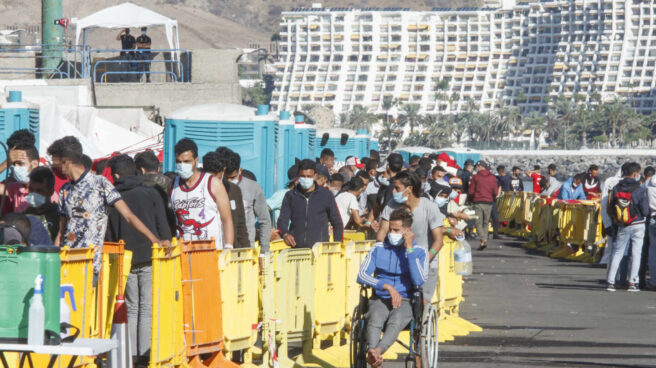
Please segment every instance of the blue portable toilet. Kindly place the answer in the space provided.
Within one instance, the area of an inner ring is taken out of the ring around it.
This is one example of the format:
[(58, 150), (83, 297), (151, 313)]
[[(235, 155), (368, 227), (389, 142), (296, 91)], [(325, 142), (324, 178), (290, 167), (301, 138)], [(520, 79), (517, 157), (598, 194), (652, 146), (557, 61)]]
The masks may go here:
[(356, 131), (355, 142), (356, 140), (357, 157), (360, 158), (365, 157), (369, 157), (369, 142), (371, 137), (366, 129), (359, 129)]
[(465, 160), (472, 159), (475, 163), (481, 159), (481, 152), (467, 148), (446, 148), (444, 149), (437, 150), (438, 153), (445, 152), (456, 160), (456, 162), (460, 167), (464, 167)]
[[(334, 128), (326, 130), (321, 130), (317, 132), (318, 136), (319, 144), (318, 150), (320, 151), (326, 148), (331, 149), (335, 155), (335, 161), (342, 162), (346, 160), (346, 157), (351, 156), (361, 157), (358, 150), (358, 141), (356, 138), (356, 132), (352, 130), (339, 128)], [(342, 145), (343, 134), (347, 137), (345, 142)]]
[(276, 137), (276, 155), (275, 164), (276, 170), (275, 191), (283, 189), (288, 180), (287, 176), (287, 172), (290, 167), (294, 165), (296, 156), (295, 147), (295, 132), (294, 121), (292, 121), (289, 112), (282, 110), (279, 116), (280, 119), (277, 124)]
[(294, 158), (303, 159), (310, 159), (314, 160), (316, 158), (315, 154), (316, 142), (316, 127), (311, 124), (306, 124), (304, 115), (295, 115), (294, 134), (294, 141), (293, 145), (294, 149)]
[[(22, 129), (26, 129), (35, 134), (37, 150), (39, 147), (40, 117), (38, 108), (34, 105), (22, 102), (22, 95), (21, 91), (9, 91), (9, 96), (6, 103), (2, 104), (0, 111), (0, 140), (4, 142), (16, 131)], [(6, 157), (4, 150), (0, 149), (0, 162), (5, 161)]]
[(399, 153), (403, 157), (404, 161), (409, 162), (411, 156), (416, 155), (422, 157), (426, 154), (436, 153), (437, 151), (434, 149), (426, 147), (416, 147), (410, 146), (412, 147), (403, 147), (395, 150), (394, 152)]
[(200, 160), (208, 152), (213, 151), (222, 146), (229, 148), (241, 156), (241, 167), (254, 173), (266, 196), (270, 196), (274, 192), (275, 182), (275, 132), (277, 120), (276, 116), (268, 113), (268, 106), (257, 109), (240, 105), (230, 104), (207, 104), (181, 108), (167, 116), (164, 133), (164, 158), (163, 167), (165, 171), (175, 171), (175, 160), (174, 147), (176, 142), (183, 138), (191, 138), (198, 146)]

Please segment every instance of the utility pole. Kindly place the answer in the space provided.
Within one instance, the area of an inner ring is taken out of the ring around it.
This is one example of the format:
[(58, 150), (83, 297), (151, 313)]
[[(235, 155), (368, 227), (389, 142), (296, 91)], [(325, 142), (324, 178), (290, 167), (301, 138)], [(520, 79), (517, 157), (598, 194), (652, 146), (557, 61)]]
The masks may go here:
[(42, 15), (41, 24), (42, 38), (41, 36), (42, 51), (40, 59), (37, 59), (37, 67), (45, 69), (45, 73), (40, 73), (41, 78), (47, 78), (60, 64), (62, 56), (63, 34), (63, 28), (54, 21), (62, 19), (62, 0), (42, 0)]

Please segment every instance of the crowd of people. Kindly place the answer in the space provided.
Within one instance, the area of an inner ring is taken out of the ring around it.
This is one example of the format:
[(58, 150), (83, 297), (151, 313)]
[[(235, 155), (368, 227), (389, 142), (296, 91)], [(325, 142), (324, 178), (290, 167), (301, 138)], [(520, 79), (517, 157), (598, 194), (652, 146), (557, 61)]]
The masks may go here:
[[(534, 192), (564, 200), (601, 198), (605, 231), (610, 239), (606, 254), (608, 290), (614, 290), (618, 282), (625, 283), (628, 290), (635, 291), (640, 287), (655, 290), (656, 285), (646, 283), (646, 265), (656, 282), (656, 215), (656, 183), (652, 166), (643, 170), (638, 163), (626, 163), (618, 176), (607, 179), (601, 186), (596, 165), (562, 182), (556, 179), (556, 165), (550, 165), (544, 174), (538, 165), (523, 174), (521, 168), (515, 167), (507, 174), (504, 166), (498, 166), (494, 175), (488, 162), (467, 160), (462, 168), (446, 153), (411, 157), (408, 163), (397, 153), (391, 153), (383, 161), (377, 151), (371, 150), (369, 157), (348, 157), (340, 168), (331, 149), (324, 149), (317, 159), (298, 160), (287, 172), (288, 184), (267, 199), (254, 174), (242, 167), (239, 154), (226, 147), (218, 147), (201, 158), (196, 143), (187, 137), (174, 144), (176, 171), (163, 173), (161, 163), (153, 151), (140, 152), (133, 157), (122, 154), (95, 161), (86, 156), (77, 138), (68, 135), (52, 143), (47, 150), (49, 163), (39, 157), (34, 135), (26, 130), (18, 130), (7, 139), (8, 158), (0, 167), (7, 174), (0, 185), (2, 217), (0, 224), (1, 243), (40, 246), (95, 247), (94, 268), (97, 277), (103, 242), (123, 240), (133, 255), (125, 293), (128, 310), (128, 325), (137, 364), (147, 364), (150, 345), (150, 318), (152, 287), (151, 244), (169, 247), (173, 236), (189, 241), (214, 241), (217, 249), (260, 247), (261, 258), (268, 254), (270, 241), (281, 239), (292, 248), (311, 248), (316, 242), (342, 241), (345, 228), (364, 232), (376, 243), (362, 265), (358, 281), (375, 289), (371, 304), (375, 320), (369, 338), (369, 362), (374, 366), (382, 365), (382, 355), (411, 314), (405, 301), (413, 288), (421, 286), (424, 300), (431, 300), (437, 285), (437, 259), (445, 238), (477, 240), (481, 251), (487, 248), (489, 224), (494, 230), (491, 236), (497, 237), (498, 217), (496, 201), (503, 192), (524, 191), (525, 180), (532, 180)], [(387, 332), (381, 341), (380, 332), (384, 327)]]

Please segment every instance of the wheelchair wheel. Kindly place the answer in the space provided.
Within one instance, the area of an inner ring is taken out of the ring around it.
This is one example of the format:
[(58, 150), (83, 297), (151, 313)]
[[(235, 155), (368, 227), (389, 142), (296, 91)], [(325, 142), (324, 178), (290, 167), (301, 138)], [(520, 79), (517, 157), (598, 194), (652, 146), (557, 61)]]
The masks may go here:
[(367, 352), (365, 333), (365, 323), (366, 323), (364, 314), (359, 309), (356, 305), (352, 317), (350, 337), (350, 364), (351, 368), (367, 368), (366, 356)]
[(435, 309), (429, 303), (426, 307), (426, 312), (423, 319), (421, 334), (419, 341), (419, 351), (421, 355), (422, 368), (437, 368), (438, 364), (438, 317)]

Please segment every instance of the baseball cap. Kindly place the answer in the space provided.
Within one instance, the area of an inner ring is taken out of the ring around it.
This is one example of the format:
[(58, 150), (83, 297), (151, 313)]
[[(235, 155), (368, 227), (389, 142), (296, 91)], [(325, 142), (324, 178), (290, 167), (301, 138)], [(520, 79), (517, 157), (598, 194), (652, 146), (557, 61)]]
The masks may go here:
[(356, 166), (358, 169), (362, 169), (366, 166), (365, 165), (361, 163), (359, 159), (356, 157), (351, 157), (346, 161), (346, 165)]
[(480, 166), (484, 168), (485, 169), (489, 169), (489, 163), (487, 161), (483, 160), (479, 160), (476, 164), (476, 166)]
[(465, 165), (474, 165), (474, 161), (471, 159), (467, 159), (464, 164)]
[(463, 184), (461, 179), (456, 177), (452, 178), (451, 178), (448, 183), (453, 188), (462, 189)]
[(16, 226), (9, 224), (4, 223), (0, 225), (0, 238), (1, 244), (14, 245), (20, 244), (24, 241), (26, 243), (28, 242), (28, 238), (24, 235), (22, 233)]

